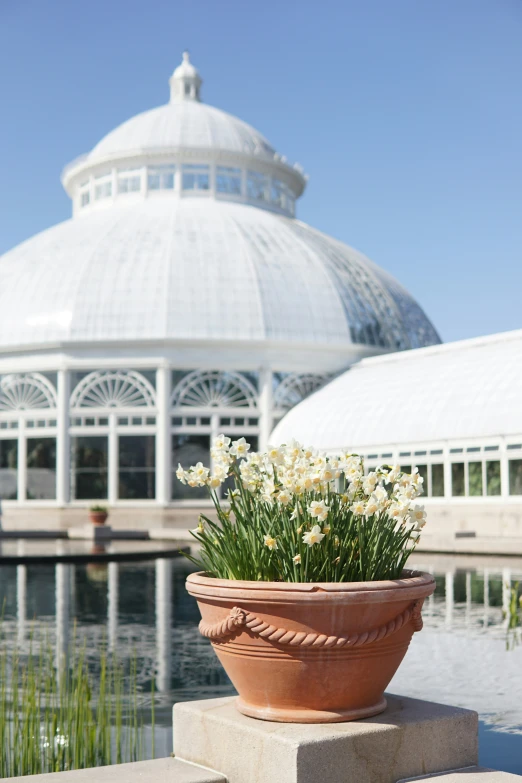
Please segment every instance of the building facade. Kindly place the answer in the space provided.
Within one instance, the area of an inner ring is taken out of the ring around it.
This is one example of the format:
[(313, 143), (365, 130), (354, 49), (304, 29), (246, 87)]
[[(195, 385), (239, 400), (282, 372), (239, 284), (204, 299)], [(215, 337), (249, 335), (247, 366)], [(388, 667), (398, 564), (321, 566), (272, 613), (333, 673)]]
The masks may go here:
[(295, 204), (307, 184), (303, 169), (279, 154), (259, 132), (237, 118), (200, 102), (201, 78), (186, 54), (170, 80), (171, 97), (168, 104), (135, 116), (105, 136), (91, 151), (66, 167), (61, 180), (72, 202), (72, 218), (32, 238), (0, 257), (0, 494), (4, 507), (80, 506), (103, 500), (112, 506), (191, 504), (202, 502), (204, 491), (188, 490), (173, 478), (177, 464), (209, 463), (210, 439), (221, 431), (232, 437), (246, 436), (254, 448), (266, 445), (273, 427), (291, 407), (363, 357), (439, 343), (439, 336), (417, 303), (398, 282), (360, 253), (295, 219)]

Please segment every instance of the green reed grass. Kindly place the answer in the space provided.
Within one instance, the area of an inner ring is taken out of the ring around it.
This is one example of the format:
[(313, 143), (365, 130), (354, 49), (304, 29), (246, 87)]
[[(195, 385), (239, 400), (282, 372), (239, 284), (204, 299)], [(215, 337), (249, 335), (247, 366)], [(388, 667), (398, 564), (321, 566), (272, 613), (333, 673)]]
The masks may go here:
[(507, 621), (506, 648), (509, 650), (513, 649), (521, 643), (522, 639), (521, 630), (522, 632), (522, 595), (520, 595), (520, 583), (517, 581), (513, 587), (508, 585), (509, 593), (509, 599), (507, 609), (504, 613), (505, 619)]
[[(5, 644), (0, 651), (0, 778), (85, 768), (144, 759), (144, 727), (139, 708), (136, 656), (132, 658), (128, 675), (122, 662), (102, 648), (99, 655), (96, 676), (88, 667), (84, 647), (74, 649), (56, 666), (56, 657), (50, 644), (43, 642), (35, 653), (32, 649), (27, 655), (7, 650)], [(154, 734), (154, 712), (152, 730)]]

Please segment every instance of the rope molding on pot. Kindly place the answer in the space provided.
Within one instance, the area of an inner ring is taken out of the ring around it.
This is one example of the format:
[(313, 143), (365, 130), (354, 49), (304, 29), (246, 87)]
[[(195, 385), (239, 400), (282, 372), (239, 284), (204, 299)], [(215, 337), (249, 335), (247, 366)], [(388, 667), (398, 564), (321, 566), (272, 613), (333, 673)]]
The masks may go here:
[(424, 599), (419, 599), (395, 618), (373, 630), (354, 634), (346, 637), (328, 636), (324, 634), (289, 631), (283, 628), (278, 628), (265, 622), (255, 615), (236, 606), (232, 608), (226, 618), (213, 624), (200, 620), (199, 631), (203, 636), (217, 642), (221, 641), (235, 633), (243, 626), (248, 629), (254, 634), (270, 641), (292, 646), (338, 648), (346, 646), (358, 647), (381, 640), (395, 633), (404, 625), (411, 621), (415, 632), (420, 631), (423, 626), (421, 612)]

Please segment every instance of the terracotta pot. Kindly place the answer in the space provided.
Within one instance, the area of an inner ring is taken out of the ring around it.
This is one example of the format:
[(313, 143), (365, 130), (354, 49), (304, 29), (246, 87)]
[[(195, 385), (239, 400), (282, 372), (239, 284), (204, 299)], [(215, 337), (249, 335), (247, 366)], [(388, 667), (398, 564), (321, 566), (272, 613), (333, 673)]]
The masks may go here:
[(422, 629), (421, 609), (424, 599), (435, 591), (435, 580), (430, 574), (405, 570), (402, 579), (390, 581), (347, 583), (300, 583), (256, 582), (214, 579), (199, 573), (188, 575), (187, 591), (196, 598), (202, 617), (199, 631), (211, 640), (214, 649), (238, 693), (237, 708), (244, 714), (260, 719), (285, 722), (314, 723), (349, 721), (376, 715), (386, 708), (384, 692), (405, 655), (414, 631)]
[(93, 525), (98, 526), (106, 525), (105, 524), (108, 517), (108, 512), (101, 512), (89, 511), (89, 518)]

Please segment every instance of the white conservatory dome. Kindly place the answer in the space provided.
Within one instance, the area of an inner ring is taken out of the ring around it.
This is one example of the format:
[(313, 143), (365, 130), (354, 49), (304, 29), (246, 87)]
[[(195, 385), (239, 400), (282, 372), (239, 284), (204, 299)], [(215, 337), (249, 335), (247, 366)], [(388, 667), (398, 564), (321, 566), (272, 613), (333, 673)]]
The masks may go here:
[(170, 149), (217, 150), (246, 155), (255, 155), (261, 159), (274, 160), (275, 151), (261, 134), (244, 122), (223, 111), (196, 101), (183, 100), (170, 103), (142, 113), (128, 120), (106, 135), (87, 156), (87, 160), (91, 162), (127, 154), (144, 153), (156, 153)]
[[(61, 179), (73, 203), (73, 217), (27, 240), (0, 258), (0, 496), (18, 502), (55, 498), (61, 505), (92, 499), (152, 499), (163, 505), (180, 499), (180, 489), (171, 480), (171, 468), (188, 448), (193, 458), (208, 462), (208, 437), (223, 431), (265, 444), (273, 425), (286, 410), (338, 372), (367, 356), (439, 343), (438, 334), (414, 298), (394, 279), (359, 252), (295, 219), (295, 204), (308, 182), (301, 166), (288, 162), (258, 131), (237, 118), (201, 102), (201, 78), (186, 52), (170, 79), (170, 102), (126, 121), (65, 169)], [(56, 473), (56, 492), (30, 483), (33, 469), (27, 439), (29, 428), (47, 443), (38, 452)], [(2, 491), (5, 462), (19, 466)], [(139, 491), (124, 477), (133, 474)], [(74, 454), (69, 476), (67, 454)], [(115, 452), (126, 443), (129, 452)]]

